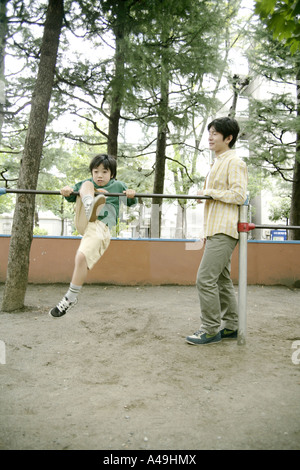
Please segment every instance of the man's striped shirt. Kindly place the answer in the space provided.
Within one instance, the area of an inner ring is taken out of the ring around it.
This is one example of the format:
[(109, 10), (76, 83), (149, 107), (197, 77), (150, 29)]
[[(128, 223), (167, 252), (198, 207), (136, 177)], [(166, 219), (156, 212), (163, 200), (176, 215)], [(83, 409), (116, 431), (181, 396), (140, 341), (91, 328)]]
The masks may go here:
[(248, 179), (247, 166), (236, 154), (234, 150), (229, 150), (217, 157), (205, 182), (203, 194), (211, 197), (214, 199), (205, 201), (204, 214), (204, 237), (211, 236), (218, 233), (223, 233), (237, 239), (239, 238), (237, 227), (239, 216), (239, 205), (243, 205), (246, 200)]

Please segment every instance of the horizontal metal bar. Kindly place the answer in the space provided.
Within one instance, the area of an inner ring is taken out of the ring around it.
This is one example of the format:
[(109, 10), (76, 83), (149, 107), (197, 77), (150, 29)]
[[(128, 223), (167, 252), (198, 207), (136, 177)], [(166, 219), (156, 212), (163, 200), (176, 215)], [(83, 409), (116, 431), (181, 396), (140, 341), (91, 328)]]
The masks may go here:
[(255, 223), (255, 229), (267, 229), (284, 230), (295, 230), (300, 229), (300, 226), (282, 225), (256, 225)]
[[(136, 193), (134, 197), (141, 198), (159, 198), (182, 199), (211, 199), (211, 196), (188, 195), (180, 194), (160, 194)], [(25, 193), (34, 194), (55, 195), (61, 195), (60, 191), (43, 190), (23, 189), (18, 189), (0, 188), (4, 190), (3, 193)], [(104, 193), (104, 195), (116, 197), (120, 197), (125, 195), (122, 193)], [(79, 195), (79, 193), (74, 191), (71, 195)]]
[[(167, 198), (174, 199), (211, 199), (211, 197), (209, 196), (189, 195), (179, 194), (171, 194), (173, 195), (165, 194), (155, 194), (141, 193), (137, 193), (136, 192), (135, 197), (140, 198), (162, 198), (169, 199)], [(108, 196), (124, 196), (124, 194), (120, 193), (109, 193)]]
[[(60, 191), (42, 190), (23, 189), (12, 189), (6, 188), (5, 191), (7, 193), (19, 193), (36, 194), (55, 195), (61, 195)], [(73, 193), (76, 194), (80, 194), (78, 193)]]
[[(165, 194), (143, 193), (136, 193), (134, 197), (141, 198), (154, 198), (177, 199), (213, 199), (209, 196), (192, 195), (180, 194)], [(0, 188), (0, 194), (11, 193), (27, 193), (32, 194), (55, 195), (61, 195), (60, 191), (44, 190), (20, 189)], [(295, 230), (300, 229), (300, 226), (280, 225), (255, 225), (255, 229), (267, 229), (290, 230)], [(104, 193), (108, 196), (119, 197), (124, 197), (124, 193)], [(79, 192), (74, 191), (71, 195), (79, 195)]]

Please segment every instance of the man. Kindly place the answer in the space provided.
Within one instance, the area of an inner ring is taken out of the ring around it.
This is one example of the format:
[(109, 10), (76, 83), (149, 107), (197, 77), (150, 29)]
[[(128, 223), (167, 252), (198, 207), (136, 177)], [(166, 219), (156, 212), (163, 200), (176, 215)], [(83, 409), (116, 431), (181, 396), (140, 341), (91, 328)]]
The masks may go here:
[[(201, 322), (200, 329), (185, 339), (189, 344), (202, 345), (216, 343), (224, 339), (236, 339), (238, 326), (238, 311), (237, 302), (232, 281), (230, 277), (231, 257), (239, 237), (237, 229), (239, 213), (239, 206), (245, 202), (247, 189), (248, 178), (246, 165), (236, 154), (232, 148), (236, 141), (239, 131), (239, 126), (236, 120), (227, 117), (214, 119), (208, 126), (209, 136), (209, 147), (215, 154), (215, 160), (210, 172), (205, 181), (204, 190), (198, 192), (199, 195), (209, 196), (213, 199), (205, 199), (204, 216), (204, 235), (206, 239), (204, 252), (197, 275), (197, 280), (196, 284), (199, 296), (201, 312), (200, 317)], [(220, 328), (223, 319), (223, 329)]]

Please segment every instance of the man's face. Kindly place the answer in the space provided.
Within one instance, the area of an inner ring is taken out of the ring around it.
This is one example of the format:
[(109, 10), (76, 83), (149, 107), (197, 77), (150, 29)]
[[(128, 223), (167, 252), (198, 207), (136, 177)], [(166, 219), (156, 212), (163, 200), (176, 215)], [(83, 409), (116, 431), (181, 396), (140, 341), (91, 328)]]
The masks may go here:
[(218, 155), (223, 153), (229, 149), (229, 144), (232, 139), (232, 136), (230, 136), (225, 139), (221, 133), (216, 131), (216, 129), (212, 126), (209, 130), (209, 140), (208, 138), (209, 144), (209, 149), (213, 151)]
[(104, 186), (110, 181), (111, 177), (111, 173), (110, 169), (105, 169), (102, 163), (100, 165), (92, 170), (92, 177), (95, 183), (99, 186)]

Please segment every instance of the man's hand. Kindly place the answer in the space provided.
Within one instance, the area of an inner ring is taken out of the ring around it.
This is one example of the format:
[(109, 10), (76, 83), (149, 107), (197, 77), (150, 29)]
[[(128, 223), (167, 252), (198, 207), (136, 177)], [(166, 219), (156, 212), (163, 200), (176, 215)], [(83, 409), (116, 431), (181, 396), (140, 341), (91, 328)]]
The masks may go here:
[[(205, 195), (203, 193), (203, 190), (198, 190), (197, 195), (201, 196)], [(197, 199), (197, 203), (200, 204), (204, 203), (203, 202), (203, 200), (199, 199)]]

